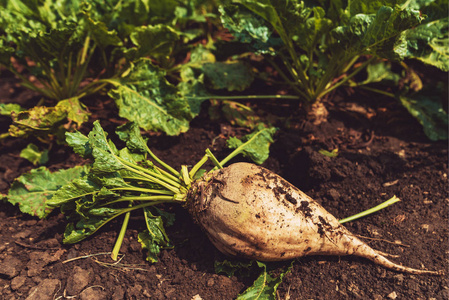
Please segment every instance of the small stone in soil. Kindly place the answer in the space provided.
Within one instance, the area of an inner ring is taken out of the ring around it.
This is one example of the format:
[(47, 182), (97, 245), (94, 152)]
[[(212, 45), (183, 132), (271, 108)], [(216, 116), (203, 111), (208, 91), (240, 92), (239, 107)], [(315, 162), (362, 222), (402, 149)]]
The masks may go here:
[(50, 300), (54, 299), (54, 294), (56, 290), (60, 287), (61, 283), (58, 279), (44, 279), (38, 286), (32, 289), (31, 290), (28, 297), (27, 296), (26, 300)]
[(45, 266), (47, 266), (49, 263), (57, 261), (59, 257), (52, 256), (46, 252), (44, 252), (37, 251), (29, 254), (30, 260), (27, 264), (28, 271), (27, 274), (30, 277), (36, 276), (42, 272)]
[(125, 291), (122, 287), (118, 286), (117, 285), (114, 289), (114, 292), (111, 299), (114, 300), (120, 300), (125, 299)]
[(212, 278), (211, 278), (207, 280), (207, 287), (212, 287), (215, 283), (214, 279)]
[(101, 289), (99, 288), (87, 288), (80, 294), (79, 299), (82, 300), (93, 300), (91, 299), (100, 300), (106, 300), (107, 298), (107, 293)]
[(0, 274), (9, 278), (12, 278), (18, 275), (21, 268), (21, 264), (22, 264), (20, 260), (14, 257), (11, 257), (7, 256), (0, 264)]
[(11, 284), (10, 285), (12, 290), (17, 290), (24, 285), (25, 282), (27, 277), (23, 276), (17, 276), (11, 280)]
[[(68, 279), (66, 288), (67, 294), (71, 296), (75, 296), (79, 294), (89, 283), (89, 271), (86, 270), (79, 267), (80, 266), (75, 266), (71, 275)], [(96, 298), (91, 298), (94, 299)]]

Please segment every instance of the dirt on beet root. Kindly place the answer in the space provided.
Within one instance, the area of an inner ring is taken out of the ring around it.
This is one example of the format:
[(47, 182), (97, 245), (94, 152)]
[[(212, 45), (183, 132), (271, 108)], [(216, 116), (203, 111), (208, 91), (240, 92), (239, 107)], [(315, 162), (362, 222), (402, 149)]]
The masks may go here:
[[(252, 106), (261, 111), (268, 111), (289, 120), (280, 123), (269, 157), (263, 166), (277, 173), (312, 197), (338, 218), (349, 216), (374, 206), (395, 195), (403, 200), (386, 209), (362, 219), (344, 225), (374, 248), (399, 256), (394, 261), (414, 268), (434, 270), (447, 269), (448, 241), (448, 147), (446, 142), (431, 142), (425, 137), (419, 124), (396, 102), (383, 98), (370, 99), (368, 94), (358, 93), (359, 100), (337, 95), (326, 103), (330, 112), (328, 121), (317, 126), (307, 122), (300, 114), (290, 115), (298, 103), (286, 103), (273, 109), (273, 101), (260, 101)], [(260, 273), (260, 269), (253, 269), (249, 274), (237, 273), (232, 277), (215, 273), (214, 263), (228, 259), (215, 248), (182, 207), (168, 205), (163, 208), (176, 214), (176, 222), (166, 230), (175, 247), (161, 251), (158, 263), (148, 264), (136, 234), (144, 227), (143, 216), (133, 215), (121, 250), (122, 258), (117, 264), (106, 253), (111, 251), (120, 227), (119, 222), (112, 222), (91, 238), (74, 245), (62, 245), (62, 237), (66, 224), (65, 217), (56, 210), (47, 219), (41, 220), (23, 214), (15, 207), (5, 202), (0, 208), (0, 299), (65, 299), (75, 296), (81, 299), (233, 299), (250, 286)], [(278, 299), (449, 299), (449, 284), (447, 276), (420, 276), (393, 272), (362, 258), (313, 256), (296, 260), (278, 289)], [(224, 146), (226, 138), (245, 129), (233, 127), (224, 120), (210, 120), (206, 102), (200, 115), (193, 121), (189, 131), (176, 137), (152, 134), (148, 145), (161, 159), (178, 168), (182, 164), (199, 161), (207, 147), (219, 158), (231, 152)], [(15, 178), (34, 167), (18, 155), (28, 142), (21, 139), (7, 139), (0, 142), (0, 192), (5, 194)], [(0, 81), (0, 98), (6, 102), (16, 101), (31, 106), (39, 98), (18, 86), (12, 77)], [(54, 145), (50, 151), (50, 160), (46, 165), (51, 171), (86, 163), (65, 145)], [(118, 119), (114, 104), (94, 99), (89, 109), (108, 132), (125, 121)], [(337, 157), (326, 156), (318, 151), (338, 149)], [(6, 132), (10, 121), (0, 117), (1, 132)], [(347, 109), (347, 103), (358, 106), (359, 110)], [(89, 124), (80, 130), (87, 133)], [(279, 269), (291, 263), (279, 264)], [(241, 156), (235, 160), (246, 161)]]

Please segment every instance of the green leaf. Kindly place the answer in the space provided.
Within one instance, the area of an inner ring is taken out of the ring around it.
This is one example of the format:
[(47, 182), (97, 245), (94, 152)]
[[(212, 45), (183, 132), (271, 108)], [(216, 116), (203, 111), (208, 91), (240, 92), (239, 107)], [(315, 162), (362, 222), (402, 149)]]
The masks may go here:
[(406, 42), (406, 48), (404, 56), (410, 58), (414, 58), (422, 61), (427, 64), (435, 66), (444, 71), (449, 72), (449, 38), (448, 34), (449, 24), (449, 19), (447, 16), (446, 18), (423, 24), (412, 29), (408, 30), (404, 33), (404, 39)]
[(254, 79), (254, 74), (249, 66), (241, 62), (216, 62), (214, 63), (207, 63), (203, 65), (202, 69), (207, 79), (210, 83), (213, 89), (226, 89), (229, 91), (242, 91), (250, 86)]
[(21, 157), (26, 159), (36, 166), (38, 165), (42, 165), (48, 162), (49, 157), (48, 156), (48, 149), (44, 149), (43, 151), (39, 151), (39, 149), (35, 144), (29, 143), (28, 146), (21, 151), (20, 156)]
[(409, 112), (412, 116), (416, 118), (423, 127), (424, 132), (428, 138), (434, 141), (439, 140), (444, 140), (448, 139), (448, 115), (442, 106), (441, 98), (435, 95), (434, 91), (421, 92), (411, 96), (401, 95), (399, 98), (402, 104)]
[(191, 117), (189, 105), (186, 99), (182, 97), (176, 88), (165, 79), (165, 72), (152, 64), (149, 59), (140, 59), (131, 69), (127, 76), (123, 77), (118, 81), (109, 81), (117, 87), (108, 93), (116, 102), (119, 109), (119, 115), (131, 121), (136, 122), (142, 129), (149, 130), (162, 131), (170, 135), (177, 135), (188, 130)]
[(363, 82), (359, 82), (358, 85), (361, 85), (383, 81), (384, 82), (392, 82), (395, 86), (401, 78), (399, 74), (392, 72), (391, 68), (391, 64), (386, 62), (382, 61), (381, 62), (375, 63), (368, 65), (366, 70), (367, 72), (367, 78)]
[(5, 41), (4, 37), (0, 37), (0, 65), (9, 66), (11, 63), (11, 58), (14, 54), (15, 53), (15, 49), (13, 47), (9, 46), (7, 41)]
[(66, 132), (66, 140), (67, 144), (73, 148), (74, 152), (81, 156), (85, 158), (92, 158), (92, 148), (90, 144), (89, 143), (89, 138), (81, 133), (77, 131), (75, 132)]
[(92, 130), (88, 136), (89, 140), (89, 144), (92, 148), (92, 155), (95, 159), (92, 167), (92, 171), (96, 173), (109, 173), (124, 170), (125, 168), (122, 162), (119, 161), (117, 157), (118, 152), (114, 144), (107, 139), (107, 134), (101, 126), (98, 120), (94, 122), (94, 126)]
[(52, 198), (47, 201), (47, 207), (59, 207), (66, 203), (73, 201), (81, 197), (83, 197), (97, 193), (101, 189), (101, 185), (91, 180), (89, 176), (85, 176), (81, 178), (76, 178), (66, 184), (57, 190), (54, 194)]
[(237, 300), (276, 300), (276, 293), (277, 289), (282, 281), (284, 276), (292, 269), (292, 265), (285, 271), (281, 273), (278, 277), (273, 277), (268, 273), (266, 264), (261, 262), (257, 262), (258, 266), (263, 269), (262, 273), (259, 276), (255, 281), (252, 286), (243, 292), (242, 294), (238, 295)]
[(105, 222), (109, 217), (94, 217), (92, 216), (88, 218), (81, 218), (76, 224), (72, 223), (68, 223), (65, 230), (64, 234), (63, 243), (66, 244), (73, 244), (81, 241), (95, 233), (101, 226), (105, 224)]
[(96, 45), (103, 49), (109, 46), (122, 46), (122, 42), (115, 30), (109, 31), (105, 23), (100, 21), (96, 21), (86, 16), (85, 19), (87, 23), (91, 37), (95, 41)]
[(167, 60), (173, 50), (175, 44), (179, 37), (179, 36), (175, 30), (169, 26), (161, 24), (153, 26), (149, 25), (140, 27), (131, 33), (130, 38), (133, 43), (134, 43), (135, 47), (127, 49), (125, 52), (125, 56), (132, 61), (136, 60), (143, 57), (150, 56), (159, 59)]
[(26, 110), (19, 105), (20, 104), (12, 103), (4, 104), (6, 103), (0, 103), (0, 115), (6, 116), (10, 116), (12, 112), (17, 113)]
[(120, 126), (116, 128), (116, 133), (120, 139), (126, 143), (127, 148), (133, 151), (143, 153), (147, 153), (147, 140), (143, 138), (140, 132), (140, 129), (137, 124), (133, 122), (128, 123)]
[(205, 76), (201, 69), (204, 64), (209, 63), (215, 63), (215, 57), (211, 51), (202, 45), (200, 44), (191, 51), (190, 60), (188, 63), (181, 66), (180, 74), (181, 80), (177, 87), (183, 96), (188, 99), (188, 103), (190, 107), (192, 118), (197, 116), (200, 112), (202, 103), (211, 95), (207, 90), (205, 86)]
[(153, 263), (158, 261), (158, 255), (162, 247), (163, 248), (170, 247), (169, 237), (166, 235), (161, 216), (154, 216), (151, 212), (149, 208), (144, 208), (144, 214), (147, 227), (147, 230), (138, 234), (138, 239), (144, 249), (148, 251), (146, 259), (150, 262)]
[(232, 137), (227, 140), (227, 146), (232, 149), (235, 149), (241, 146), (252, 138), (255, 137), (250, 144), (249, 144), (240, 152), (246, 157), (248, 157), (252, 160), (257, 164), (261, 164), (268, 158), (269, 154), (269, 148), (273, 140), (273, 136), (277, 129), (273, 127), (268, 128), (264, 128), (259, 126), (258, 130), (250, 134), (244, 136), (240, 139)]
[(390, 59), (403, 59), (405, 56), (403, 49), (404, 40), (401, 33), (419, 24), (422, 19), (419, 12), (408, 8), (402, 9), (398, 7), (393, 7), (381, 6), (375, 14), (356, 14), (350, 20), (348, 25), (338, 26), (331, 32), (336, 41), (335, 47), (345, 49), (347, 56), (366, 54), (371, 54)]
[[(250, 107), (235, 101), (223, 100), (211, 100), (211, 105), (209, 109), (209, 115), (211, 119), (218, 119), (224, 116), (231, 125), (248, 128), (251, 129), (255, 129), (258, 125), (263, 124), (262, 120), (252, 108)], [(210, 97), (213, 98), (213, 96)]]
[(272, 46), (279, 45), (278, 39), (272, 37), (273, 30), (263, 18), (244, 8), (236, 5), (227, 5), (219, 7), (221, 21), (224, 27), (230, 31), (236, 40), (242, 43), (248, 44), (255, 53), (266, 53), (273, 54), (274, 50)]
[(349, 6), (349, 11), (351, 16), (353, 16), (357, 14), (373, 14), (377, 12), (382, 6), (387, 6), (392, 7), (396, 5), (400, 5), (407, 1), (403, 0), (376, 0), (372, 1), (356, 0), (351, 0)]
[(13, 204), (18, 204), (21, 211), (37, 217), (42, 218), (46, 216), (51, 212), (50, 208), (46, 206), (46, 202), (53, 197), (57, 190), (71, 181), (84, 175), (88, 170), (84, 167), (77, 166), (73, 168), (59, 171), (51, 173), (49, 170), (44, 167), (33, 169), (28, 173), (21, 176), (15, 179), (6, 197), (8, 201)]
[(233, 277), (236, 272), (240, 273), (245, 270), (246, 270), (245, 275), (249, 275), (250, 270), (253, 265), (254, 261), (232, 261), (224, 260), (223, 262), (215, 261), (214, 266), (215, 271), (218, 275), (220, 273), (224, 273), (229, 277)]

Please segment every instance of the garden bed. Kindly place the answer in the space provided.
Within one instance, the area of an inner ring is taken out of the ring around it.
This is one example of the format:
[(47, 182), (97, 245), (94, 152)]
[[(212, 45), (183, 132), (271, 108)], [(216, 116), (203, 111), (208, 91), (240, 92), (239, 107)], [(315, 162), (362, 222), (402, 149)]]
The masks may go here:
[[(302, 115), (297, 101), (261, 100), (246, 103), (262, 116), (267, 111), (277, 117), (278, 132), (270, 149), (270, 156), (263, 166), (279, 174), (315, 199), (337, 218), (349, 216), (374, 206), (395, 195), (403, 201), (368, 217), (346, 224), (347, 228), (376, 249), (399, 255), (394, 261), (413, 268), (433, 270), (447, 269), (448, 241), (448, 148), (446, 142), (430, 142), (424, 134), (420, 125), (398, 102), (361, 92), (351, 96), (342, 90), (325, 103), (330, 113), (328, 121), (319, 125), (310, 124)], [(2, 299), (62, 299), (77, 295), (82, 299), (232, 299), (252, 285), (262, 269), (252, 268), (248, 274), (238, 272), (232, 277), (214, 272), (214, 264), (228, 259), (215, 248), (182, 207), (164, 206), (169, 211), (176, 213), (176, 222), (166, 230), (174, 246), (161, 252), (158, 263), (148, 263), (136, 235), (144, 227), (143, 218), (134, 213), (121, 250), (122, 257), (117, 264), (105, 253), (111, 250), (120, 229), (120, 222), (112, 222), (93, 237), (74, 245), (62, 245), (62, 237), (66, 224), (64, 216), (55, 210), (47, 219), (40, 220), (23, 214), (15, 207), (5, 202), (0, 209), (0, 292)], [(279, 299), (447, 299), (449, 294), (448, 276), (409, 275), (390, 271), (361, 258), (312, 256), (296, 260), (278, 289)], [(222, 158), (231, 151), (225, 147), (227, 137), (247, 133), (246, 129), (233, 126), (223, 119), (211, 120), (208, 115), (209, 102), (204, 102), (200, 115), (193, 120), (190, 130), (176, 137), (148, 133), (150, 148), (163, 160), (177, 168), (186, 163), (199, 161), (208, 147), (217, 157)], [(19, 155), (28, 142), (22, 139), (5, 139), (0, 144), (0, 193), (6, 193), (14, 179), (34, 167)], [(86, 101), (94, 119), (99, 119), (106, 131), (113, 132), (114, 128), (126, 120), (118, 118), (114, 103), (93, 98)], [(5, 103), (13, 101), (31, 107), (39, 98), (32, 93), (19, 87), (13, 76), (0, 80), (0, 97)], [(53, 171), (86, 163), (67, 146), (55, 144), (50, 151), (50, 159), (46, 166)], [(337, 157), (329, 157), (318, 151), (338, 149)], [(10, 121), (3, 117), (0, 124), (2, 132), (6, 132)], [(286, 263), (271, 265), (277, 271), (290, 264)], [(80, 130), (86, 133), (90, 128), (89, 121)]]

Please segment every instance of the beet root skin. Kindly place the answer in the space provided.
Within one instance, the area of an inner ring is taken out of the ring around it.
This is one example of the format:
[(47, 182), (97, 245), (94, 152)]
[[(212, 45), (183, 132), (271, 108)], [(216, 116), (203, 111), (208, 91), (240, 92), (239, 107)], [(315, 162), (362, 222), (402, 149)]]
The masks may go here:
[(213, 244), (224, 254), (263, 261), (275, 261), (288, 260), (310, 255), (354, 255), (364, 257), (373, 261), (378, 264), (397, 271), (419, 274), (428, 274), (437, 275), (443, 273), (439, 272), (414, 269), (395, 264), (360, 240), (351, 233), (318, 203), (294, 186), (276, 174), (262, 167), (247, 163), (236, 163), (216, 171), (193, 183), (188, 196), (187, 208), (195, 221), (202, 227)]

